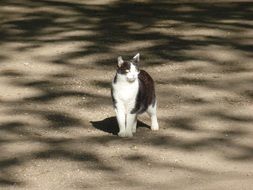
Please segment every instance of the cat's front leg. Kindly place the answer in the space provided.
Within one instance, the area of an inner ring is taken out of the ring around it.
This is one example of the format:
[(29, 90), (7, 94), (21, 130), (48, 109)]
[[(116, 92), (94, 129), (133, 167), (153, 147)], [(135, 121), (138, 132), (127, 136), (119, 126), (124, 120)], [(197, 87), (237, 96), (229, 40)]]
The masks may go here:
[[(132, 114), (128, 113), (127, 115), (126, 130), (126, 135), (127, 137), (131, 137), (133, 136), (132, 131), (133, 133), (132, 129), (133, 130), (135, 126), (136, 117), (136, 114)], [(135, 130), (136, 132), (136, 129)]]
[(123, 137), (127, 136), (126, 135), (126, 123), (125, 125), (126, 121), (125, 123), (126, 119), (125, 112), (123, 105), (122, 106), (118, 105), (117, 105), (115, 110), (116, 114), (117, 122), (118, 122), (119, 130), (118, 136)]

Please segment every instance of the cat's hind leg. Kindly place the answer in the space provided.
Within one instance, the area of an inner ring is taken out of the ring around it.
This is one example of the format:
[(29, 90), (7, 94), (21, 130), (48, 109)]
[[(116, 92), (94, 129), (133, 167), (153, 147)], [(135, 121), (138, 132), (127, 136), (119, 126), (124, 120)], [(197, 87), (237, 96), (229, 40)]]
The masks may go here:
[(151, 118), (151, 130), (157, 130), (159, 129), (159, 125), (158, 124), (156, 110), (157, 106), (157, 102), (156, 101), (154, 105), (150, 105), (147, 110), (147, 112)]

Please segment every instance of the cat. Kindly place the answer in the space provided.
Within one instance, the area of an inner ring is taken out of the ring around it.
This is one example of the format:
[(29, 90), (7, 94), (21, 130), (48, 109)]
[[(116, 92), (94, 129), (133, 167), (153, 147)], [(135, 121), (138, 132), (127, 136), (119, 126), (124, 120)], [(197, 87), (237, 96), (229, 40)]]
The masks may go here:
[(157, 103), (155, 92), (154, 82), (151, 76), (147, 72), (143, 70), (139, 70), (138, 64), (140, 60), (140, 55), (138, 52), (132, 59), (128, 61), (124, 61), (121, 56), (118, 59), (116, 74), (112, 82), (111, 94), (114, 108), (116, 113), (117, 123), (118, 121), (119, 131), (118, 136), (123, 137), (132, 137), (136, 131), (137, 123), (137, 115), (142, 113), (147, 112), (151, 118), (151, 130), (158, 130), (159, 128), (157, 117), (156, 113)]

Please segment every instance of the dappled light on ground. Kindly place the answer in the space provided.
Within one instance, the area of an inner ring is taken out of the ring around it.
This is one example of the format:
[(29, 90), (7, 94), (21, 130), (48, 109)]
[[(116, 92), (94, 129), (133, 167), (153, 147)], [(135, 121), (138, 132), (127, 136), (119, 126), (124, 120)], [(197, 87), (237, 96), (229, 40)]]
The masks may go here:
[[(145, 189), (225, 189), (248, 189), (252, 186), (253, 136), (253, 63), (253, 12), (253, 3), (249, 1), (199, 1), (133, 0), (129, 1), (113, 0), (80, 1), (76, 0), (48, 0), (34, 1), (30, 0), (14, 1), (1, 0), (0, 5), (0, 105), (0, 189)], [(143, 115), (139, 119), (137, 132), (132, 139), (123, 139), (116, 136), (118, 131), (110, 96), (110, 84), (115, 72), (117, 56), (129, 57), (138, 52), (141, 53), (141, 67), (149, 72), (155, 80), (158, 100), (158, 116), (161, 130), (153, 133), (149, 128), (150, 122), (147, 116)]]

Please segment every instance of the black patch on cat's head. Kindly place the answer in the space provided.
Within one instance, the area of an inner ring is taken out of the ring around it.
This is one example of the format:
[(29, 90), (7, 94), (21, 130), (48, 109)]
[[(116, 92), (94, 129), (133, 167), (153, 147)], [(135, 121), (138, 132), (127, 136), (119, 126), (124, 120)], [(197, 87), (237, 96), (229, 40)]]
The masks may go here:
[(118, 65), (117, 72), (117, 73), (122, 74), (126, 74), (127, 73), (126, 70), (130, 70), (131, 64), (132, 63), (128, 61), (124, 61), (119, 67)]
[(118, 66), (117, 69), (117, 73), (122, 74), (126, 74), (127, 72), (125, 71), (130, 70), (131, 64), (133, 64), (136, 68), (138, 72), (139, 70), (138, 64), (132, 61), (125, 61), (120, 65), (122, 66)]
[(125, 74), (127, 73), (126, 70), (130, 70), (131, 64), (133, 64), (136, 68), (138, 72), (139, 70), (138, 63), (140, 60), (140, 55), (138, 52), (132, 59), (128, 61), (124, 61), (122, 57), (120, 55), (118, 58), (118, 62), (117, 73), (121, 74)]

